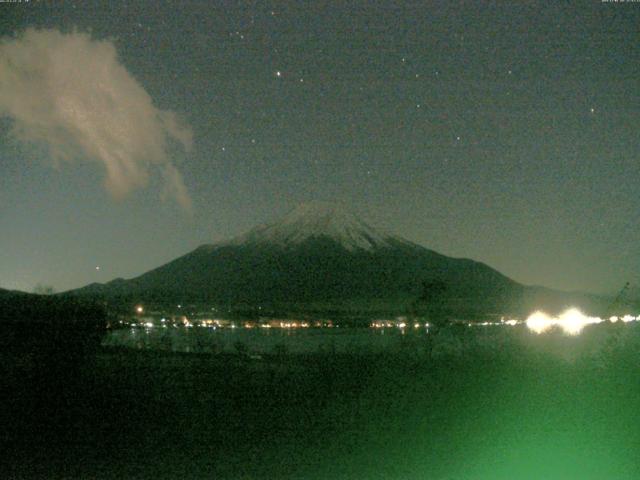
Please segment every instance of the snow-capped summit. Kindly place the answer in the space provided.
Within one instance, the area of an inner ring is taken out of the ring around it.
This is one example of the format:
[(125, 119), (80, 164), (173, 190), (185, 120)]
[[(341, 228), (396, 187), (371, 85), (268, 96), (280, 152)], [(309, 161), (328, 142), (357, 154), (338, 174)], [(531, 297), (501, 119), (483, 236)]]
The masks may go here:
[(302, 204), (276, 222), (259, 226), (229, 242), (234, 245), (245, 244), (261, 244), (266, 243), (287, 246), (298, 244), (312, 238), (327, 237), (337, 242), (350, 251), (358, 249), (370, 250), (374, 248), (389, 246), (393, 237), (377, 231), (352, 213), (335, 204), (319, 202)]

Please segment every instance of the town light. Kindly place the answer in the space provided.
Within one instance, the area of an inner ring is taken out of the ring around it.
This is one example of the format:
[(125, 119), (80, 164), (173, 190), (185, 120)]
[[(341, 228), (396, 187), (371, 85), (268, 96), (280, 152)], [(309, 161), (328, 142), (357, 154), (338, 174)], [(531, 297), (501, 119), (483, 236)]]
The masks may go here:
[[(588, 325), (601, 323), (605, 320), (599, 317), (589, 317), (576, 308), (572, 308), (567, 310), (557, 317), (552, 317), (543, 312), (539, 311), (535, 312), (526, 320), (526, 324), (529, 329), (539, 334), (544, 332), (556, 326), (562, 329), (564, 333), (574, 336), (582, 332), (583, 328)], [(617, 321), (617, 317), (611, 317), (610, 321), (614, 322)]]

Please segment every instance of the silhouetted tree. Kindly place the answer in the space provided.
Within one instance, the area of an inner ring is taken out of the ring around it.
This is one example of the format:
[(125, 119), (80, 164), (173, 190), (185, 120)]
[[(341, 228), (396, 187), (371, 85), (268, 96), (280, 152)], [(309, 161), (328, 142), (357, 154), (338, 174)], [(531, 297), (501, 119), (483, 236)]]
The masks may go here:
[(427, 319), (434, 329), (438, 329), (446, 325), (447, 321), (442, 312), (443, 300), (447, 287), (445, 283), (439, 280), (426, 280), (421, 283), (420, 292), (418, 296), (411, 306), (410, 315), (417, 316), (419, 312), (423, 312), (427, 314)]
[(49, 285), (37, 284), (34, 288), (33, 293), (41, 295), (52, 295), (56, 293), (54, 288), (53, 287)]

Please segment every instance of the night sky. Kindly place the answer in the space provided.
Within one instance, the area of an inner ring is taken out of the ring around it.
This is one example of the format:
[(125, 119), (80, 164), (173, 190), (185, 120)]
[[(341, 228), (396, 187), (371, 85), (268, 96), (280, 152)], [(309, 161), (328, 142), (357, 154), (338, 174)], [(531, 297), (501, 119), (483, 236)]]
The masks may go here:
[(392, 0), (375, 2), (174, 2), (132, 1), (126, 2), (0, 3), (0, 287), (31, 291), (37, 284), (53, 286), (58, 291), (143, 273), (199, 246), (243, 233), (256, 224), (274, 220), (302, 202), (318, 200), (342, 203), (377, 226), (447, 255), (479, 259), (519, 282), (569, 290), (616, 292), (627, 281), (640, 282), (640, 2), (401, 2)]

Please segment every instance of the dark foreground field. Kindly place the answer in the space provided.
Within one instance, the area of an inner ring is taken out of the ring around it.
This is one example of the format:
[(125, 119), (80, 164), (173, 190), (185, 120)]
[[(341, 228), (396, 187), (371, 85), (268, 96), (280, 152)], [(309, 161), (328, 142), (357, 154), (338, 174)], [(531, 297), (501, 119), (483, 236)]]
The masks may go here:
[(450, 332), (439, 340), (408, 339), (403, 347), (386, 355), (340, 356), (274, 356), (256, 360), (239, 356), (185, 355), (129, 351), (104, 351), (83, 358), (32, 354), (2, 354), (0, 368), (2, 380), (1, 478), (140, 479), (507, 479), (640, 479), (640, 328), (634, 325), (604, 326), (591, 327), (579, 338), (569, 338), (556, 334), (535, 337), (519, 329), (492, 333)]

